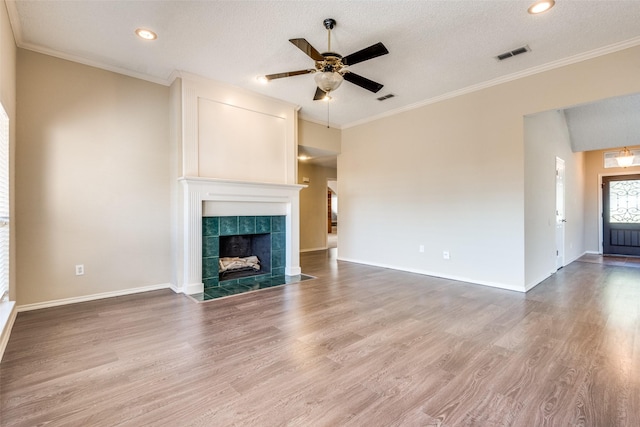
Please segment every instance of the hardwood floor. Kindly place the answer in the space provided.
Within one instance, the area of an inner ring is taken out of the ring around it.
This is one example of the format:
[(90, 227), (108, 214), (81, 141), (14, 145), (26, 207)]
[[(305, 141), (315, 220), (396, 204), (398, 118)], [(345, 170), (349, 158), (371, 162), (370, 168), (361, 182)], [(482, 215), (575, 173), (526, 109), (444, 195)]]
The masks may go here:
[(512, 292), (397, 271), (335, 261), (332, 250), (302, 254), (303, 273), (319, 277), (313, 280), (201, 304), (166, 290), (20, 313), (0, 367), (0, 425), (5, 426), (226, 426), (575, 426), (640, 426), (640, 269), (592, 262), (574, 262), (526, 294)]

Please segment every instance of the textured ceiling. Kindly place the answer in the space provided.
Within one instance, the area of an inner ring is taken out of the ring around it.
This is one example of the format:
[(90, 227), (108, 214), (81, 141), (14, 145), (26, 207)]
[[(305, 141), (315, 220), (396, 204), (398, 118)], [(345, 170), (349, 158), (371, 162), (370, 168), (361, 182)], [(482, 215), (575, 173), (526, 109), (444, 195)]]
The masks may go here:
[[(354, 65), (352, 71), (386, 85), (377, 95), (346, 82), (335, 93), (330, 106), (331, 126), (346, 127), (374, 117), (411, 107), (457, 91), (552, 66), (577, 55), (583, 57), (640, 43), (640, 0), (590, 1), (557, 0), (556, 6), (544, 15), (532, 16), (526, 11), (533, 0), (401, 1), (75, 1), (7, 1), (17, 45), (22, 47), (168, 84), (173, 70), (181, 70), (238, 86), (299, 105), (302, 117), (322, 123), (327, 121), (327, 103), (312, 100), (316, 85), (311, 74), (276, 80), (264, 86), (255, 81), (258, 75), (310, 68), (314, 62), (289, 42), (289, 38), (305, 38), (321, 52), (326, 50), (327, 35), (321, 21), (330, 17), (338, 21), (332, 35), (332, 50), (345, 55), (380, 41), (386, 45), (390, 54)], [(494, 59), (495, 55), (528, 44), (532, 52), (500, 62)], [(159, 39), (150, 43), (134, 36), (136, 27), (146, 27), (158, 33)], [(396, 94), (394, 98), (381, 102), (375, 98), (390, 93)]]

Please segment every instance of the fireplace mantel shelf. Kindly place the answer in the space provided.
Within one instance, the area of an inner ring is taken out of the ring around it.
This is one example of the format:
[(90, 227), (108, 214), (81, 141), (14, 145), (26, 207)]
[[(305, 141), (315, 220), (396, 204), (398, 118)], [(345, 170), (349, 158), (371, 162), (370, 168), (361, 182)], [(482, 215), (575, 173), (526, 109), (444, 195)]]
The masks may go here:
[(264, 182), (259, 182), (235, 180), (221, 179), (217, 178), (195, 177), (185, 177), (181, 177), (177, 180), (189, 183), (214, 184), (236, 185), (247, 186), (256, 186), (266, 188), (271, 188), (293, 190), (300, 190), (308, 187), (307, 185), (295, 184), (287, 184)]

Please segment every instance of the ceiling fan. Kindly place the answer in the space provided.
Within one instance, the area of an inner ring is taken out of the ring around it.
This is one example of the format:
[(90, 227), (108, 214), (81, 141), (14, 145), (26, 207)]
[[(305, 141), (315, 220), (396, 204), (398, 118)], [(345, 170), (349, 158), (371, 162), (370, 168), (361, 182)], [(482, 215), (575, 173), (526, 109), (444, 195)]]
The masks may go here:
[(380, 42), (344, 57), (337, 53), (331, 51), (331, 31), (337, 23), (334, 19), (329, 18), (322, 21), (328, 32), (328, 51), (320, 54), (312, 45), (303, 38), (290, 39), (289, 41), (315, 61), (315, 68), (267, 75), (263, 77), (268, 81), (280, 78), (315, 73), (315, 80), (318, 87), (314, 96), (314, 100), (325, 99), (331, 91), (336, 90), (341, 84), (345, 80), (375, 93), (381, 89), (383, 85), (354, 73), (349, 70), (349, 66), (390, 53), (386, 47)]

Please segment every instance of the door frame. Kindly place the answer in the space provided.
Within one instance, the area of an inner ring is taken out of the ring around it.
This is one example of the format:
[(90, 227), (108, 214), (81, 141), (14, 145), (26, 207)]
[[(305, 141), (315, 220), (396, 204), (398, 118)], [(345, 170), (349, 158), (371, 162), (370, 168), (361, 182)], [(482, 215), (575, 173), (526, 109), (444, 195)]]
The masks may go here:
[(603, 177), (633, 175), (638, 175), (640, 172), (636, 171), (627, 171), (623, 172), (599, 173), (598, 176), (598, 216), (599, 220), (598, 223), (599, 227), (598, 238), (598, 252), (601, 256), (604, 252), (603, 241), (604, 224), (603, 226), (604, 219), (603, 218), (604, 213), (603, 208)]
[[(564, 159), (556, 156), (555, 171), (555, 228), (556, 256), (555, 262), (557, 271), (565, 266), (565, 257), (566, 217), (566, 163)], [(559, 196), (559, 189), (561, 189), (561, 199)], [(559, 205), (560, 200), (562, 205), (561, 208)], [(560, 213), (562, 214), (559, 221)], [(562, 212), (559, 212), (560, 208)]]

